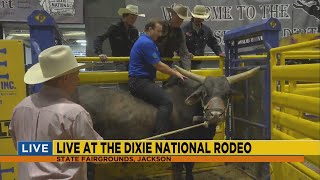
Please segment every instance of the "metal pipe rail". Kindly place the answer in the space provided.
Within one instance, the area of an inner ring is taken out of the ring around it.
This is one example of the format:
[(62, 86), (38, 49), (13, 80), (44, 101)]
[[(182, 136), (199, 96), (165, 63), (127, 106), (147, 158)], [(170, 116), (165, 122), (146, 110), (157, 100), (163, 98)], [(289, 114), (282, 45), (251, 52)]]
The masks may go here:
[(294, 89), (291, 93), (299, 95), (309, 96), (313, 97), (320, 98), (320, 87), (315, 87), (317, 88), (308, 88), (300, 89), (302, 88), (298, 89)]
[[(271, 55), (273, 53), (278, 53), (292, 50), (296, 50), (297, 51), (296, 49), (302, 48), (313, 47), (319, 47), (320, 45), (320, 40), (313, 40), (311, 41), (300, 43), (284, 46), (279, 47), (275, 48), (272, 48), (270, 51)], [(275, 62), (275, 58), (274, 55), (271, 61), (274, 62)], [(272, 58), (272, 55), (271, 56)]]
[[(116, 72), (91, 71), (87, 71), (89, 72), (81, 72), (80, 75), (80, 84), (94, 84), (101, 83), (99, 84), (112, 83), (124, 83), (128, 81), (128, 72), (126, 71)], [(219, 61), (219, 68), (211, 69), (191, 70), (195, 73), (204, 76), (223, 76), (224, 72), (224, 58), (223, 58), (219, 56), (194, 56), (191, 61)], [(76, 58), (78, 62), (88, 62), (86, 63), (100, 62), (102, 63), (99, 57), (78, 57)], [(112, 62), (129, 61), (129, 57), (108, 57), (108, 60), (105, 62)], [(167, 80), (170, 77), (160, 72), (157, 72), (156, 80), (159, 81)], [(180, 57), (176, 56), (172, 58), (163, 58), (164, 61), (176, 61), (180, 60)]]
[[(296, 84), (296, 88), (301, 89), (299, 88), (303, 89), (302, 88), (304, 89), (309, 88), (317, 88), (318, 87), (319, 88), (320, 87), (320, 83), (310, 83), (306, 84)], [(285, 85), (285, 88), (289, 88), (289, 85)]]
[[(223, 60), (223, 58), (219, 56), (194, 56), (192, 59), (192, 61), (219, 61)], [(101, 61), (99, 57), (78, 57), (76, 58), (78, 62), (99, 62)], [(118, 62), (123, 61), (129, 61), (130, 57), (108, 57), (108, 61), (114, 61)], [(167, 61), (179, 61), (180, 59), (180, 57), (179, 56), (175, 56), (172, 58), (161, 58), (162, 60)]]
[(309, 121), (305, 119), (298, 117), (282, 112), (275, 110), (273, 110), (272, 113), (273, 119), (274, 117), (273, 122), (282, 126), (284, 126), (300, 133), (308, 137), (315, 139), (320, 139), (320, 131), (319, 126), (320, 124), (315, 122)]
[(272, 73), (271, 78), (272, 76), (273, 80), (291, 80), (300, 81), (319, 82), (320, 80), (320, 64), (304, 64), (302, 65), (294, 65), (276, 66), (272, 68)]
[(274, 91), (273, 93), (272, 91), (272, 102), (273, 104), (287, 107), (292, 108), (298, 110), (320, 116), (320, 111), (319, 106), (320, 108), (320, 103), (319, 98), (318, 98), (307, 96), (298, 95), (289, 93), (279, 92)]
[[(122, 72), (84, 72), (80, 73), (80, 84), (94, 84), (101, 83), (99, 84), (112, 83), (124, 83), (128, 81), (128, 74), (127, 70)], [(216, 68), (218, 69), (209, 69), (195, 70), (191, 70), (193, 73), (204, 76), (223, 76), (223, 70)], [(156, 81), (161, 81), (166, 80), (170, 77), (160, 72), (157, 72), (156, 77)]]
[[(299, 140), (287, 134), (282, 132), (275, 128), (274, 129), (273, 127), (272, 132), (273, 130), (272, 139), (277, 140)], [(319, 160), (318, 156), (305, 156), (305, 159), (314, 164), (317, 166), (320, 166), (320, 158)]]

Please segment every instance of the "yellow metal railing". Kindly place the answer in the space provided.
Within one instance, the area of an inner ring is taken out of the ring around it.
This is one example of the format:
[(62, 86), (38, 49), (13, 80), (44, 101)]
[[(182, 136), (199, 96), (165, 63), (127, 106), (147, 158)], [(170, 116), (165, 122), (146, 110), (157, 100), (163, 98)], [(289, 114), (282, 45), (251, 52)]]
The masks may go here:
[[(97, 72), (92, 71), (94, 72), (84, 72), (80, 73), (80, 84), (90, 84), (109, 83), (124, 83), (128, 81), (128, 73), (127, 71), (119, 72), (101, 72), (95, 71)], [(223, 70), (219, 69), (204, 69), (202, 70), (191, 70), (191, 72), (204, 76), (223, 76)], [(158, 72), (157, 71), (156, 80), (158, 81), (162, 81), (168, 79), (169, 76), (165, 74)]]
[[(80, 75), (80, 84), (94, 84), (117, 83), (124, 83), (128, 81), (128, 72), (126, 71), (119, 72), (115, 72), (91, 71), (93, 72), (87, 71), (89, 72), (81, 72)], [(224, 59), (218, 56), (194, 56), (191, 61), (218, 61), (219, 63), (219, 68), (215, 68), (196, 70), (191, 70), (191, 72), (204, 76), (223, 76), (224, 74)], [(79, 62), (94, 63), (101, 62), (101, 61), (99, 57), (77, 57), (77, 61)], [(108, 57), (108, 61), (106, 62), (112, 62), (129, 61), (129, 57)], [(162, 81), (168, 79), (169, 76), (164, 74), (160, 72), (157, 72), (156, 80), (158, 81)], [(171, 58), (163, 58), (164, 61), (176, 61), (180, 60), (180, 57), (175, 57)]]
[[(318, 63), (313, 64), (287, 65), (285, 61), (291, 60), (320, 59), (320, 51), (299, 51), (298, 48), (316, 47), (320, 47), (320, 40), (314, 40), (312, 41), (270, 49), (271, 81), (271, 129), (272, 139), (294, 140), (297, 139), (320, 139), (320, 124), (319, 120), (320, 114), (320, 64)], [(301, 163), (282, 163), (280, 166), (289, 164), (291, 168), (294, 168), (303, 173), (312, 179), (320, 179), (320, 175)], [(305, 156), (306, 160), (315, 166), (320, 167), (320, 160), (319, 156)], [(319, 118), (312, 121), (301, 116), (306, 113)], [(272, 163), (272, 167), (279, 167), (279, 164)], [(285, 167), (280, 168), (285, 169)]]

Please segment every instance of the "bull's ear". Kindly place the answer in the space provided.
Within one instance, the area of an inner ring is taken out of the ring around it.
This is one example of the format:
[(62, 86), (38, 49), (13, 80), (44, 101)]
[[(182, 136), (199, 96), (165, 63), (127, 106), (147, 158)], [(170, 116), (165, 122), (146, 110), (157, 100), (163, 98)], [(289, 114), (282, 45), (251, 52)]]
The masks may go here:
[(206, 92), (205, 92), (204, 88), (201, 87), (199, 88), (188, 97), (185, 101), (186, 104), (188, 105), (192, 105), (198, 102), (201, 98), (201, 96), (206, 96)]

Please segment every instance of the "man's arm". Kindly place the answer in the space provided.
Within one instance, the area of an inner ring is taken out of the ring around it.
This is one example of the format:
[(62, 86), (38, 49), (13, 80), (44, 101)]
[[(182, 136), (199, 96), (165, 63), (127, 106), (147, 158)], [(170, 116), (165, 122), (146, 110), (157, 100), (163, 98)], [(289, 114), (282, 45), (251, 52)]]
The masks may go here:
[(73, 134), (72, 134), (74, 139), (79, 140), (102, 140), (103, 138), (93, 129), (92, 120), (88, 112), (84, 111), (81, 111), (76, 117), (76, 118), (72, 125)]
[(16, 136), (14, 132), (14, 121), (15, 109), (11, 118), (11, 120), (9, 126), (9, 133), (12, 139), (15, 149), (17, 150), (17, 143)]
[(96, 37), (96, 39), (95, 39), (93, 44), (94, 48), (94, 53), (98, 55), (102, 54), (102, 46), (104, 41), (108, 38), (109, 38), (109, 37), (114, 29), (115, 29), (114, 25), (111, 25), (107, 31), (108, 32), (106, 32), (103, 34)]
[(180, 73), (171, 68), (167, 65), (164, 63), (160, 61), (157, 63), (152, 65), (157, 69), (157, 70), (165, 74), (170, 75), (176, 76), (183, 79)]
[(178, 55), (180, 56), (181, 65), (182, 67), (183, 68), (189, 71), (190, 69), (191, 71), (191, 62), (192, 56), (191, 52), (190, 54), (186, 45), (186, 38), (184, 34), (181, 29), (182, 37), (182, 39), (179, 45)]
[(213, 51), (216, 55), (220, 55), (222, 52), (221, 48), (218, 43), (216, 38), (213, 35), (213, 33), (210, 28), (208, 34), (208, 39), (207, 44)]

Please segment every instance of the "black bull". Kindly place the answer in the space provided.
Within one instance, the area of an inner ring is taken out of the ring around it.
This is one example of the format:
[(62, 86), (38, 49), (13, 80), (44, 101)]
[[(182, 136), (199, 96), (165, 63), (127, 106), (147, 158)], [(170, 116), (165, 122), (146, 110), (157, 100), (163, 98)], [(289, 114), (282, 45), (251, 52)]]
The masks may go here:
[[(177, 70), (189, 78), (183, 82), (177, 83), (166, 88), (166, 90), (170, 95), (174, 104), (171, 121), (172, 130), (186, 127), (194, 124), (193, 119), (194, 116), (202, 116), (204, 120), (209, 121), (209, 127), (200, 127), (172, 135), (167, 139), (199, 139), (213, 139), (217, 123), (223, 120), (226, 108), (225, 104), (230, 94), (230, 84), (250, 77), (256, 73), (259, 69), (258, 67), (246, 72), (230, 77), (203, 77), (184, 70), (178, 67)], [(84, 107), (91, 115), (95, 129), (104, 139), (109, 140), (115, 139), (120, 140), (133, 139), (137, 140), (146, 138), (151, 136), (155, 123), (155, 118), (157, 109), (151, 105), (143, 101), (132, 96), (128, 93), (84, 85), (78, 87), (75, 101)], [(180, 178), (183, 167), (183, 163), (172, 163), (175, 180)], [(192, 179), (192, 170), (194, 163), (184, 163), (187, 173), (186, 175), (187, 179)]]

